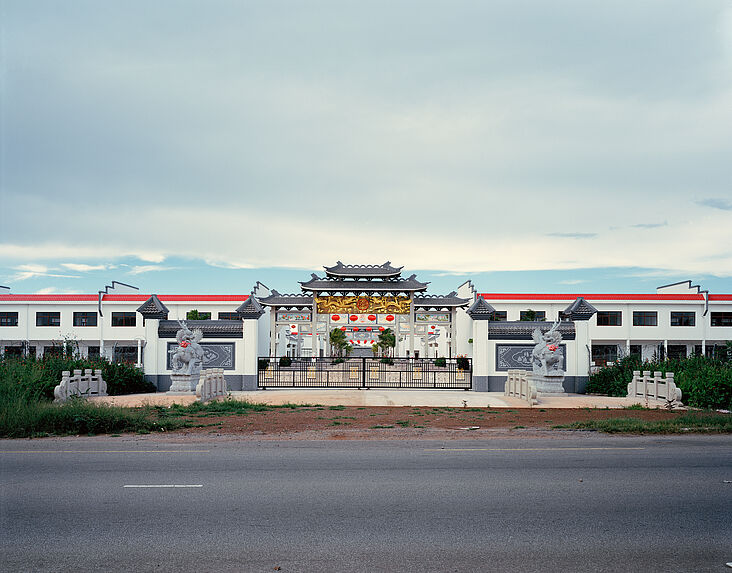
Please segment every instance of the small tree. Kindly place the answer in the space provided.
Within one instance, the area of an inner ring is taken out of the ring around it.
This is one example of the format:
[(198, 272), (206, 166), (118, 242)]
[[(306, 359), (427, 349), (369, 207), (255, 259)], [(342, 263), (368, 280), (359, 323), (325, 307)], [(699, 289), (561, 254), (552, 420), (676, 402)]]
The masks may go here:
[(335, 354), (339, 357), (341, 357), (345, 351), (347, 356), (351, 352), (347, 349), (351, 346), (347, 341), (345, 333), (340, 329), (336, 328), (331, 331), (329, 335), (329, 340), (331, 347), (331, 354)]
[(388, 328), (379, 334), (377, 346), (387, 355), (391, 354), (396, 345), (396, 337), (393, 331), (389, 328)]
[(531, 309), (528, 309), (522, 313), (521, 316), (520, 321), (533, 321), (537, 320), (537, 312)]
[(186, 317), (187, 320), (207, 320), (211, 319), (211, 312), (200, 312), (196, 309), (187, 312)]

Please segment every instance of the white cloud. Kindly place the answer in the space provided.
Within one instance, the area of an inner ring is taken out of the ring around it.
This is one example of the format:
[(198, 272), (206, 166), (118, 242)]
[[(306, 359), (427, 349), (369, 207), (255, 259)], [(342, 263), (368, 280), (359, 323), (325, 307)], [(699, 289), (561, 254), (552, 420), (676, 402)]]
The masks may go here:
[(149, 272), (162, 271), (167, 271), (176, 269), (177, 267), (162, 266), (156, 265), (141, 265), (137, 266), (134, 266), (126, 273), (132, 275), (137, 275)]
[(20, 281), (38, 277), (72, 278), (80, 278), (76, 275), (66, 275), (49, 272), (51, 269), (43, 265), (37, 264), (26, 264), (14, 267), (14, 270), (18, 272), (10, 278), (13, 281)]
[(92, 271), (105, 270), (111, 267), (107, 265), (91, 265), (79, 263), (61, 263), (61, 266), (77, 272), (88, 272)]

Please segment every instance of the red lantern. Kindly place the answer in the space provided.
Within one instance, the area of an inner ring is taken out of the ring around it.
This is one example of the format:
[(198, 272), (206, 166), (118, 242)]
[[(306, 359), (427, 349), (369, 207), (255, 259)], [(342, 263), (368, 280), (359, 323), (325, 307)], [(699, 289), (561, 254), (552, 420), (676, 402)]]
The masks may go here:
[(386, 329), (382, 326), (380, 326), (379, 329), (379, 331), (383, 331)]
[(369, 341), (372, 343), (370, 344), (374, 344), (374, 340)]
[(432, 324), (431, 329), (435, 329), (435, 326), (433, 325)]
[(368, 320), (370, 321), (374, 321), (376, 320), (376, 316), (372, 314), (368, 316)]
[(336, 314), (332, 316), (332, 320), (335, 321), (339, 321), (341, 317), (337, 314)]
[(359, 328), (358, 327), (354, 327), (353, 330), (354, 332), (358, 332), (359, 330)]
[(349, 340), (349, 341), (352, 345), (354, 341), (353, 340)]
[(370, 332), (371, 330), (372, 332), (372, 327), (366, 327), (366, 331)]
[(348, 329), (344, 326), (342, 327), (341, 328), (342, 331), (346, 331)]
[(297, 335), (298, 333), (297, 331), (293, 331), (292, 334), (293, 335)]
[(356, 315), (350, 315), (350, 319), (353, 323), (354, 322), (358, 320), (358, 316)]
[(394, 316), (392, 315), (388, 315), (384, 318), (386, 318), (386, 320), (390, 322), (394, 320)]

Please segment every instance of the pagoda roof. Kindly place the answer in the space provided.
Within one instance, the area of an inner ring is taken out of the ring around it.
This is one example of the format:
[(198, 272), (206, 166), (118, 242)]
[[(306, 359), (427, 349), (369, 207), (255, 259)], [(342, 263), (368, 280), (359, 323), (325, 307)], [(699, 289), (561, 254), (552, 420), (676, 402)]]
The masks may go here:
[(470, 307), (467, 311), (467, 314), (474, 320), (491, 320), (495, 312), (495, 308), (490, 305), (484, 298), (478, 297), (474, 303)]
[(432, 308), (437, 309), (448, 307), (466, 307), (469, 303), (469, 299), (457, 297), (457, 291), (453, 291), (446, 295), (423, 295), (414, 297), (414, 304), (415, 308), (428, 309)]
[(150, 319), (168, 319), (169, 310), (160, 300), (157, 295), (153, 294), (136, 310), (144, 317)]
[(426, 290), (429, 283), (424, 283), (417, 280), (414, 274), (407, 278), (392, 279), (377, 281), (356, 279), (352, 280), (335, 279), (321, 278), (312, 273), (312, 278), (308, 281), (300, 283), (303, 290), (310, 291), (337, 293), (350, 293), (376, 292), (383, 293), (416, 292)]
[(253, 295), (248, 296), (246, 301), (235, 310), (241, 319), (258, 319), (265, 312), (261, 305)]
[(338, 260), (335, 266), (329, 267), (324, 267), (326, 273), (329, 277), (350, 278), (364, 278), (368, 279), (379, 278), (395, 278), (399, 276), (403, 267), (394, 268), (389, 260), (381, 265), (347, 265)]
[(259, 299), (259, 303), (264, 306), (290, 308), (311, 308), (313, 304), (313, 297), (309, 295), (299, 294), (281, 294), (273, 288), (270, 295)]
[(597, 311), (597, 309), (582, 297), (579, 297), (564, 310), (564, 314), (572, 320), (589, 320)]

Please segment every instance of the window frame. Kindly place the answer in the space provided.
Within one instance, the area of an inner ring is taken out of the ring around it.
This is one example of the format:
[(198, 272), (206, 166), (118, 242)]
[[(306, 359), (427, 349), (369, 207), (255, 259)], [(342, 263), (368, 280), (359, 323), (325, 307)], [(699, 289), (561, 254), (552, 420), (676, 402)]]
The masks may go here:
[[(240, 320), (240, 318), (237, 312), (218, 312), (217, 315), (218, 320)], [(224, 317), (221, 316), (224, 315), (228, 315)]]
[[(136, 322), (137, 316), (136, 312), (123, 311), (111, 312), (111, 327), (119, 327), (128, 328), (137, 326)], [(132, 324), (127, 324), (128, 320), (132, 320)]]
[[(94, 327), (98, 326), (98, 313), (95, 311), (73, 311), (73, 327)], [(94, 318), (94, 324), (81, 324), (82, 320), (80, 319), (87, 319), (91, 316), (95, 317)]]
[[(59, 327), (61, 324), (61, 315), (60, 311), (36, 311), (36, 327)], [(51, 322), (47, 324), (41, 323), (41, 319), (42, 317)], [(53, 323), (55, 318), (57, 323)]]
[[(692, 327), (696, 326), (696, 311), (670, 311), (670, 327)], [(687, 319), (690, 317), (691, 319), (690, 324), (680, 323), (684, 320), (678, 320), (683, 318)], [(675, 325), (674, 321), (675, 317), (677, 322)]]
[[(2, 311), (0, 314), (0, 327), (18, 327), (19, 314), (17, 311)], [(12, 322), (14, 318), (14, 323)]]
[[(640, 327), (658, 327), (658, 311), (633, 311), (632, 320), (632, 325)], [(651, 324), (645, 323), (645, 319), (649, 318), (652, 316), (655, 321)], [(640, 321), (641, 317), (644, 319), (642, 323)]]
[[(623, 311), (616, 311), (597, 311), (596, 326), (622, 326), (622, 319)], [(601, 322), (600, 317), (602, 316), (608, 318), (608, 322)], [(610, 319), (613, 317), (617, 318), (617, 323), (613, 323)]]
[(492, 316), (491, 320), (498, 322), (507, 322), (507, 311), (503, 311), (497, 310), (492, 314)]
[[(710, 312), (710, 325), (713, 327), (732, 327), (732, 312), (720, 311)], [(715, 324), (715, 319), (717, 319), (718, 324)], [(720, 325), (719, 322), (723, 322)]]
[(535, 321), (539, 321), (543, 322), (546, 321), (546, 311), (529, 309), (527, 310), (520, 310), (520, 321), (525, 321), (524, 317), (526, 313), (530, 310), (534, 312), (536, 316)]

